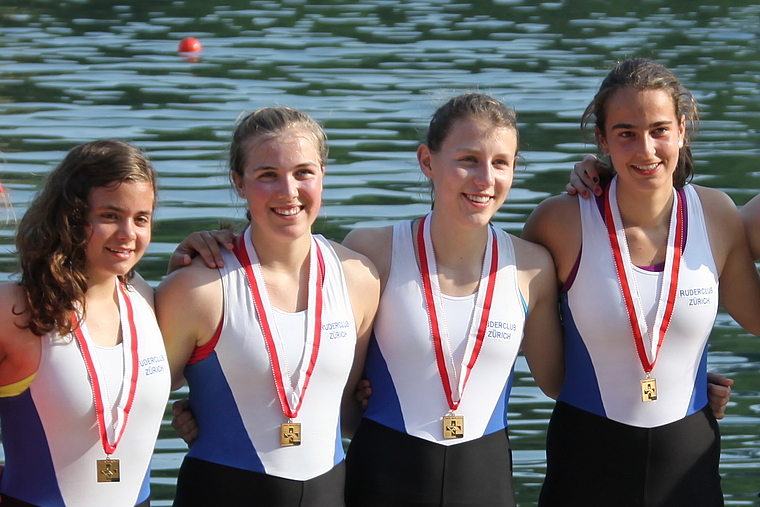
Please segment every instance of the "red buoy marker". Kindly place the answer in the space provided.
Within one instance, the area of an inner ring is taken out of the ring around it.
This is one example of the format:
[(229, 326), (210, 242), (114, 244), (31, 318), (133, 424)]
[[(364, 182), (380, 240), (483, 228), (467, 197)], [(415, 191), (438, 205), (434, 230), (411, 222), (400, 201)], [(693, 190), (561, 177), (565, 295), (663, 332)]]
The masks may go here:
[(180, 42), (179, 47), (179, 52), (199, 52), (202, 50), (202, 46), (199, 40), (193, 37), (186, 37)]

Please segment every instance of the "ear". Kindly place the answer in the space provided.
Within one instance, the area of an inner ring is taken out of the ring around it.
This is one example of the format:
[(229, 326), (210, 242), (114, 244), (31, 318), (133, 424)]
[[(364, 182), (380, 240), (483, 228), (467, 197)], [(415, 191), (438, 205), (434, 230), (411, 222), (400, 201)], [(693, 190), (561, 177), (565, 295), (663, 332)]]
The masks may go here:
[(231, 176), (237, 192), (239, 197), (245, 198), (243, 190), (243, 178), (236, 172), (231, 172)]
[(601, 131), (598, 126), (595, 126), (595, 136), (597, 140), (598, 145), (603, 155), (609, 155), (609, 148), (605, 137)]
[(417, 153), (417, 157), (420, 168), (423, 173), (427, 178), (432, 179), (433, 175), (433, 172), (431, 163), (432, 153), (428, 146), (424, 144), (419, 146)]
[(685, 144), (686, 142), (685, 136), (686, 132), (686, 117), (685, 115), (681, 115), (678, 128), (679, 130), (679, 141)]

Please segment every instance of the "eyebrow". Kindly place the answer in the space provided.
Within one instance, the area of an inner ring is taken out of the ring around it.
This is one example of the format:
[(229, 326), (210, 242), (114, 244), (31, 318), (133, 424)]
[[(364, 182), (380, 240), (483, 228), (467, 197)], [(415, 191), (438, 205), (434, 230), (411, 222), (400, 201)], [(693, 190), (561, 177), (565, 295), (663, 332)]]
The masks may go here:
[[(112, 204), (108, 204), (95, 208), (95, 211), (111, 210), (123, 213), (126, 211), (125, 209)], [(141, 210), (136, 212), (136, 214), (146, 214), (151, 215), (153, 214), (153, 210)]]
[[(634, 124), (619, 123), (612, 126), (611, 129), (635, 129), (636, 127)], [(659, 127), (665, 125), (672, 125), (674, 122), (670, 120), (664, 120), (662, 121), (654, 122), (647, 127), (650, 128)]]

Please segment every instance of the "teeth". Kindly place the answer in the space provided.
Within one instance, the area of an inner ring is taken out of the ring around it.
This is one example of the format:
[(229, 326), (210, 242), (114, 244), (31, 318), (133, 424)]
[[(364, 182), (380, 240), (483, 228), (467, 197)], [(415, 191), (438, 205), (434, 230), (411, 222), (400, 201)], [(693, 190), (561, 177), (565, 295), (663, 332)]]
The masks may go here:
[(635, 167), (639, 170), (646, 171), (651, 171), (655, 169), (659, 164), (660, 163), (655, 163), (645, 166), (633, 166)]
[(287, 216), (291, 216), (297, 214), (300, 210), (300, 208), (296, 207), (295, 208), (291, 208), (283, 210), (284, 209), (275, 209), (275, 212), (281, 215)]
[(469, 199), (475, 202), (481, 203), (485, 203), (489, 201), (491, 197), (486, 196), (468, 195)]

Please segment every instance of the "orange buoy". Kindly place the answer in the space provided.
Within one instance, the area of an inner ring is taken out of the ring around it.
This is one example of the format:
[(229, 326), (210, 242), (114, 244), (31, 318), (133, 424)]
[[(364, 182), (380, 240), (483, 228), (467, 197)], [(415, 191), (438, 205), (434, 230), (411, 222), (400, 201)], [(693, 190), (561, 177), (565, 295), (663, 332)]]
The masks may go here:
[(202, 46), (199, 40), (193, 37), (186, 37), (180, 42), (179, 47), (179, 52), (199, 52), (202, 50)]

